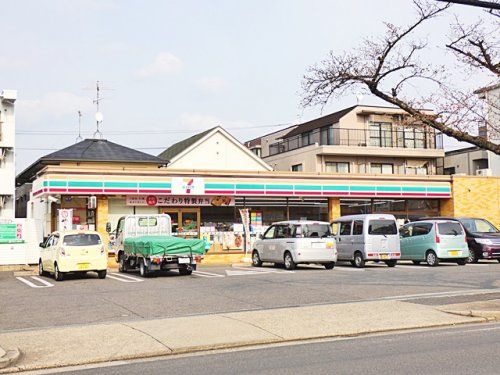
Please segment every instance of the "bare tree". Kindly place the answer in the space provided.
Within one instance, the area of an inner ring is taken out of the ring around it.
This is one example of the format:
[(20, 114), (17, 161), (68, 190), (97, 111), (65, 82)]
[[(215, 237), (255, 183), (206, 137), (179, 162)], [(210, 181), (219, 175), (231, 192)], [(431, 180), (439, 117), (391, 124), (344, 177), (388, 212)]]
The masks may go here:
[[(378, 38), (365, 39), (359, 47), (349, 52), (337, 54), (331, 51), (327, 59), (309, 68), (304, 78), (303, 85), (304, 91), (303, 106), (324, 105), (334, 98), (350, 93), (366, 91), (385, 101), (406, 111), (411, 116), (413, 123), (422, 123), (458, 140), (467, 142), (500, 155), (500, 146), (477, 134), (477, 125), (486, 126), (490, 132), (500, 134), (499, 124), (491, 121), (491, 116), (487, 116), (484, 104), (473, 91), (455, 87), (453, 76), (448, 67), (426, 62), (421, 58), (429, 48), (428, 41), (415, 35), (417, 30), (426, 27), (431, 20), (450, 11), (451, 4), (433, 2), (426, 0), (413, 0), (417, 15), (414, 21), (406, 27), (400, 27), (385, 22), (386, 29), (385, 34)], [(495, 18), (491, 26), (482, 21), (472, 25), (463, 25), (457, 17), (450, 29), (449, 43), (445, 47), (452, 52), (456, 58), (457, 68), (468, 74), (487, 74), (493, 83), (499, 82), (500, 74), (500, 63), (499, 42), (500, 28), (495, 14), (485, 12), (485, 17)], [(429, 82), (432, 87), (432, 94), (424, 95), (417, 94), (423, 82)], [(429, 105), (433, 105), (434, 115), (421, 109)]]

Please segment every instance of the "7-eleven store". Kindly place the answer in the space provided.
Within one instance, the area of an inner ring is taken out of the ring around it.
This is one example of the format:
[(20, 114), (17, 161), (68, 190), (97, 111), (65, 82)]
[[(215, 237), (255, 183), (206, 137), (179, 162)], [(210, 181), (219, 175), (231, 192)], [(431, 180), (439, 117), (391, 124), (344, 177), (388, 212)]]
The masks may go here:
[[(141, 170), (109, 165), (105, 167), (51, 165), (46, 167), (33, 183), (32, 198), (32, 210), (43, 213), (37, 206), (48, 206), (43, 215), (46, 233), (57, 229), (57, 209), (73, 208), (73, 228), (95, 228), (105, 235), (107, 223), (114, 230), (120, 217), (127, 214), (167, 213), (172, 217), (173, 229), (176, 235), (187, 237), (205, 237), (212, 245), (212, 252), (242, 252), (243, 227), (239, 209), (249, 208), (252, 236), (262, 233), (272, 222), (291, 219), (331, 220), (341, 215), (361, 213), (393, 213), (401, 221), (429, 215), (439, 215), (442, 202), (451, 198), (450, 178), (446, 176), (373, 176), (268, 172), (189, 171), (153, 168)], [(88, 204), (93, 201), (97, 202), (94, 208)]]

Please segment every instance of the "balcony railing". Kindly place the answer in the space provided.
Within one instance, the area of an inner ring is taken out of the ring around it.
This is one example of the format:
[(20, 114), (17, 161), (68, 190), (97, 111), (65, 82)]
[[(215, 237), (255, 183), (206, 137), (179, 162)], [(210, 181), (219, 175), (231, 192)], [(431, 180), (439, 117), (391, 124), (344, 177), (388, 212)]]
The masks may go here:
[(443, 141), (442, 134), (434, 131), (421, 131), (416, 129), (410, 128), (391, 130), (365, 129), (329, 128), (327, 129), (320, 129), (284, 139), (269, 146), (269, 151), (270, 155), (274, 155), (316, 144), (320, 145), (370, 147), (406, 148), (407, 149), (443, 149)]

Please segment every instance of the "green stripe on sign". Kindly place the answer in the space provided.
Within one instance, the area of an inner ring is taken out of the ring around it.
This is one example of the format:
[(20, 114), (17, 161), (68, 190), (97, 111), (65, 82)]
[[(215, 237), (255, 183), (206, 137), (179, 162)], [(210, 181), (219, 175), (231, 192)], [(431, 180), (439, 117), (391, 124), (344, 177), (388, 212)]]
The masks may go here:
[(326, 186), (323, 186), (323, 191), (349, 191), (349, 186), (340, 186), (342, 185), (335, 186), (330, 185)]
[(139, 183), (139, 188), (163, 188), (170, 189), (171, 187), (171, 183), (165, 183), (147, 182), (142, 182), (144, 183)]
[(397, 186), (377, 186), (376, 189), (377, 191), (386, 192), (399, 192), (401, 191), (401, 187)]
[(352, 191), (363, 191), (361, 192), (370, 191), (374, 191), (377, 189), (373, 186), (351, 186), (350, 189)]
[(293, 185), (278, 185), (272, 184), (274, 185), (268, 184), (265, 185), (265, 186), (267, 190), (288, 190), (292, 191), (293, 189)]
[(104, 185), (105, 187), (110, 188), (137, 188), (137, 183), (133, 182), (105, 182)]
[(321, 191), (321, 186), (317, 185), (295, 185), (295, 190), (299, 190), (301, 191), (308, 190), (317, 191)]
[(68, 187), (92, 187), (99, 188), (103, 187), (103, 183), (101, 182), (97, 182), (79, 181), (69, 181), (68, 183)]
[(449, 193), (451, 191), (450, 188), (446, 187), (428, 187), (427, 190), (429, 192), (435, 192), (440, 193), (438, 192)]
[(236, 189), (245, 190), (264, 190), (264, 184), (236, 184)]
[[(65, 181), (49, 181), (49, 186), (58, 187), (66, 187), (67, 182)], [(45, 183), (44, 184), (45, 186)]]
[(415, 187), (405, 186), (402, 188), (403, 192), (424, 192), (426, 191), (425, 187)]
[(48, 186), (49, 183), (47, 181), (43, 181), (43, 186)]
[(234, 184), (215, 183), (206, 183), (205, 186), (206, 189), (217, 189), (230, 190), (234, 189)]

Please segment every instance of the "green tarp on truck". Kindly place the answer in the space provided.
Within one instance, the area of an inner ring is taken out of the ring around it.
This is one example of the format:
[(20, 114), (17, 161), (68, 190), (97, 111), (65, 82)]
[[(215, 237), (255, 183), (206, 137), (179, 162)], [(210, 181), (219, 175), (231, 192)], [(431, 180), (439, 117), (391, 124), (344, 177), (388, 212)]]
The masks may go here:
[(187, 255), (191, 254), (196, 255), (203, 255), (205, 252), (205, 244), (204, 240), (194, 239), (186, 239), (170, 236), (153, 236), (149, 235), (140, 237), (126, 238), (124, 241), (124, 252), (127, 254), (140, 254), (144, 257), (147, 257), (155, 255)]

